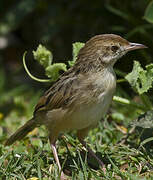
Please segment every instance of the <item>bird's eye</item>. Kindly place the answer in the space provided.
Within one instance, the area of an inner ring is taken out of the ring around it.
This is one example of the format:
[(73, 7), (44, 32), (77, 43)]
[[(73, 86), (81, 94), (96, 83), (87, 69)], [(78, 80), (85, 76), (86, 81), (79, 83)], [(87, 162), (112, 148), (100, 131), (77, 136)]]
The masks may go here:
[(114, 52), (115, 52), (120, 48), (117, 46), (111, 46), (111, 50)]

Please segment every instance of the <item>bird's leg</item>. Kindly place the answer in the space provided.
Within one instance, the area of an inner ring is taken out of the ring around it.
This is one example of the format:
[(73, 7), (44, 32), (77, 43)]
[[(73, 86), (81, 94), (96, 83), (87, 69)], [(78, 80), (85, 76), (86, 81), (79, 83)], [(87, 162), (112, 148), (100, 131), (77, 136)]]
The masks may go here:
[(65, 180), (66, 179), (62, 170), (61, 165), (59, 161), (59, 160), (56, 148), (55, 142), (54, 140), (53, 142), (51, 137), (49, 137), (50, 144), (53, 152), (53, 155), (58, 166), (60, 174), (60, 178), (61, 180)]
[(98, 163), (101, 167), (104, 173), (106, 172), (105, 164), (100, 160), (92, 150), (87, 144), (84, 140), (84, 138), (87, 134), (89, 130), (89, 128), (86, 129), (80, 130), (77, 132), (77, 135), (80, 142), (88, 151), (90, 155), (96, 159)]
[(58, 156), (55, 143), (54, 143), (52, 144), (51, 145), (51, 146), (55, 160), (58, 166), (59, 170), (60, 171), (61, 171), (61, 167)]

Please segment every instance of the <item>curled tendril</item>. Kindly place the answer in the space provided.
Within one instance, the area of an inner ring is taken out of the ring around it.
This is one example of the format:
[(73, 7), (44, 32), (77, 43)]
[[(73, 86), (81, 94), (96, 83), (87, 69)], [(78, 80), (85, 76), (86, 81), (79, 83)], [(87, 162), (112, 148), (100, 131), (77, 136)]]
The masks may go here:
[(36, 81), (41, 82), (51, 82), (51, 79), (41, 79), (37, 78), (31, 74), (27, 67), (26, 63), (25, 62), (25, 57), (27, 53), (27, 51), (25, 51), (23, 55), (23, 65), (25, 70), (30, 78)]

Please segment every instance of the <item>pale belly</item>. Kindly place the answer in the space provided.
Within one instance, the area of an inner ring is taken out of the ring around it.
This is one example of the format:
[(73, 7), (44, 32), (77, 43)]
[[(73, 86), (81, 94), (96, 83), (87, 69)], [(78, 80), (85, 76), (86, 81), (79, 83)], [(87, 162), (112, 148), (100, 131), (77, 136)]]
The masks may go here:
[(69, 119), (65, 118), (68, 119), (65, 121), (67, 125), (67, 130), (71, 130), (76, 129), (76, 130), (81, 129), (83, 129), (87, 127), (96, 125), (98, 121), (102, 119), (102, 118), (107, 112), (112, 100), (112, 93), (111, 95), (110, 93), (108, 97), (108, 93), (103, 93), (99, 95), (99, 98), (101, 99), (97, 99), (97, 102), (91, 105), (83, 105), (77, 108), (73, 112), (69, 117)]

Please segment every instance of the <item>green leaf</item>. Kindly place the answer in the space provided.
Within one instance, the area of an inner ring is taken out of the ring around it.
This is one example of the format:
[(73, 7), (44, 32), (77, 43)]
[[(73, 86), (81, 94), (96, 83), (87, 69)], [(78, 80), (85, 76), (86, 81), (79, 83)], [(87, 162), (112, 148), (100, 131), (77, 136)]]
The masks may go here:
[(148, 22), (153, 23), (153, 0), (149, 3), (149, 4), (147, 8), (146, 9), (144, 16), (144, 17)]
[(46, 75), (54, 81), (55, 80), (59, 77), (59, 72), (60, 70), (67, 71), (67, 69), (66, 64), (62, 63), (54, 63), (54, 64), (49, 66), (45, 69), (46, 73)]
[(124, 121), (125, 118), (123, 114), (118, 112), (114, 112), (113, 114), (112, 112), (112, 118), (118, 122), (123, 121)]
[(143, 93), (148, 91), (152, 86), (153, 78), (153, 64), (151, 64), (146, 66), (146, 70), (143, 69), (138, 61), (134, 61), (134, 64), (132, 72), (128, 74), (125, 78), (126, 79), (127, 79), (130, 84), (139, 94), (143, 94)]
[(149, 110), (151, 111), (148, 111), (145, 113), (139, 116), (137, 120), (133, 122), (132, 121), (132, 125), (144, 128), (153, 128), (153, 110)]
[(46, 68), (50, 65), (51, 65), (53, 57), (52, 53), (50, 52), (52, 51), (46, 50), (48, 49), (40, 44), (37, 49), (36, 51), (33, 51), (33, 55), (35, 60), (39, 62), (44, 68)]
[(72, 61), (68, 61), (69, 65), (72, 66), (74, 65), (77, 58), (77, 56), (80, 50), (85, 44), (86, 43), (77, 42), (75, 43), (73, 43), (73, 60)]
[(75, 42), (77, 43), (73, 43), (73, 61), (75, 61), (80, 50), (85, 44), (80, 42)]

